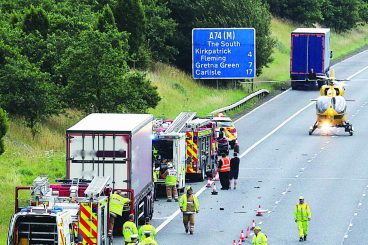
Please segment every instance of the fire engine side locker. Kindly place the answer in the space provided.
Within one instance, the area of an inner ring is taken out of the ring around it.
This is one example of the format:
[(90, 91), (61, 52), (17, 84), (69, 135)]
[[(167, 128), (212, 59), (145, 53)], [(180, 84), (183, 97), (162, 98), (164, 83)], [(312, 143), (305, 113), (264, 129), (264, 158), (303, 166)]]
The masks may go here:
[(146, 114), (102, 114), (94, 113), (86, 117), (66, 131), (67, 147), (66, 151), (67, 155), (67, 178), (83, 178), (95, 176), (110, 176), (110, 184), (114, 189), (133, 190), (134, 196), (130, 199), (134, 199), (134, 207), (136, 223), (143, 221), (145, 216), (152, 217), (153, 211), (153, 193), (152, 158), (151, 150), (152, 146), (151, 136), (152, 132), (152, 115)]

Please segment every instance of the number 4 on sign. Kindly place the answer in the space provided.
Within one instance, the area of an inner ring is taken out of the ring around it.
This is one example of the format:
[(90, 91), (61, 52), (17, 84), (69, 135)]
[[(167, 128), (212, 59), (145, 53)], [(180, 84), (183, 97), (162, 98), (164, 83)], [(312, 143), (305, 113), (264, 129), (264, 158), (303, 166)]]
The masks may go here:
[(252, 53), (251, 50), (248, 54), (248, 57), (252, 57)]

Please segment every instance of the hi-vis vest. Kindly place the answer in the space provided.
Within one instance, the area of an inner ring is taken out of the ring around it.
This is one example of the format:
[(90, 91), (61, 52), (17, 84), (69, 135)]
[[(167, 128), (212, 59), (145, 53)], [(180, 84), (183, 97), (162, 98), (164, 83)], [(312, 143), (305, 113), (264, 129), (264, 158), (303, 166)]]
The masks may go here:
[(266, 245), (268, 244), (267, 237), (264, 233), (260, 232), (256, 235), (258, 236), (254, 235), (252, 241), (252, 245)]
[[(179, 204), (179, 205), (181, 209), (184, 213), (187, 211), (187, 202), (188, 204), (187, 194), (185, 193), (180, 197)], [(193, 195), (192, 198), (193, 196), (193, 202), (194, 202), (193, 204), (195, 212), (199, 211), (199, 204), (197, 196)]]
[(302, 204), (296, 204), (294, 215), (295, 220), (300, 221), (308, 221), (308, 218), (311, 218), (311, 212), (308, 204), (306, 203)]
[(177, 171), (173, 168), (169, 168), (171, 169), (167, 169), (167, 175), (165, 180), (165, 184), (169, 186), (175, 186), (177, 181)]
[(224, 158), (221, 159), (222, 163), (221, 170), (220, 168), (219, 172), (229, 172), (230, 170), (230, 161), (228, 157)]
[(124, 205), (129, 203), (130, 201), (130, 199), (126, 198), (123, 197), (118, 194), (112, 194), (110, 197), (109, 210), (114, 213), (120, 216), (122, 216), (123, 208), (124, 210)]

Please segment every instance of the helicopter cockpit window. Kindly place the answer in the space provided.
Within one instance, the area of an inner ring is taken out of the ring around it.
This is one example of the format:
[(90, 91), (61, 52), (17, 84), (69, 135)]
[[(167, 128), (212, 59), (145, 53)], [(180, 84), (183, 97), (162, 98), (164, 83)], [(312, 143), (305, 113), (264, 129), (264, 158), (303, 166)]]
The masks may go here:
[(341, 114), (345, 112), (346, 108), (346, 100), (341, 96), (337, 96), (331, 99), (335, 99), (334, 100), (333, 106), (337, 113)]
[(327, 96), (320, 96), (317, 101), (316, 104), (316, 109), (318, 113), (322, 113), (326, 111), (328, 108), (331, 102), (331, 98)]

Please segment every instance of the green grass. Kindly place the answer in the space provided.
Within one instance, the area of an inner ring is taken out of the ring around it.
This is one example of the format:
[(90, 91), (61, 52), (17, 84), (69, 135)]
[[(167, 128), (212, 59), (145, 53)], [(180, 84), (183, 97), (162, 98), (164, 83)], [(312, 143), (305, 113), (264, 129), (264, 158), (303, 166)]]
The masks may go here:
[[(35, 177), (41, 174), (49, 174), (50, 180), (63, 177), (65, 173), (65, 130), (78, 121), (84, 115), (70, 110), (68, 114), (51, 118), (39, 128), (40, 133), (33, 140), (31, 133), (19, 119), (11, 119), (10, 130), (5, 138), (6, 152), (0, 156), (0, 244), (5, 244), (9, 220), (14, 210), (14, 187), (18, 185), (30, 185)], [(250, 91), (250, 85), (246, 84), (240, 89), (218, 89), (211, 87), (207, 87), (193, 81), (190, 75), (178, 70), (173, 67), (162, 64), (156, 64), (153, 70), (148, 74), (150, 78), (157, 87), (162, 99), (157, 107), (149, 111), (157, 117), (174, 118), (180, 111), (195, 111), (201, 116), (206, 116), (209, 112), (233, 103), (248, 95)], [(274, 61), (269, 67), (265, 69), (261, 77), (257, 78), (254, 86), (255, 90), (264, 88), (270, 90), (273, 94), (282, 87), (287, 87), (285, 83), (260, 83), (256, 81), (275, 80), (283, 81), (288, 80), (289, 74), (290, 32), (297, 27), (278, 19), (272, 19), (273, 36), (278, 40), (274, 52)], [(338, 59), (368, 44), (368, 25), (345, 34), (339, 35), (332, 33), (332, 48), (334, 52), (334, 58)], [(254, 104), (258, 103), (259, 99), (254, 99), (249, 103), (241, 108), (228, 113), (232, 117), (243, 109), (250, 110)]]

